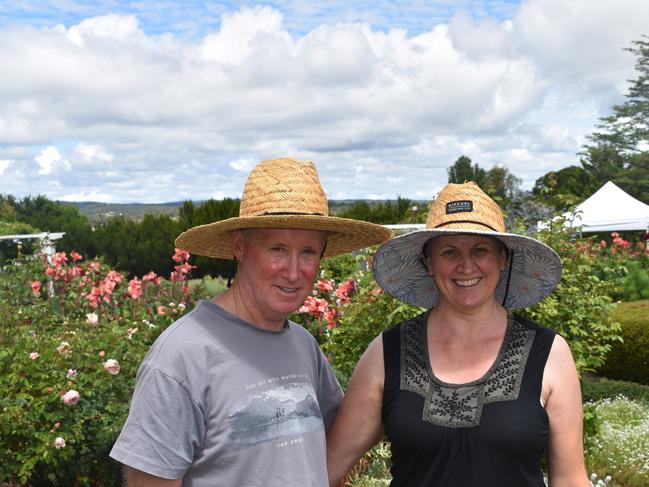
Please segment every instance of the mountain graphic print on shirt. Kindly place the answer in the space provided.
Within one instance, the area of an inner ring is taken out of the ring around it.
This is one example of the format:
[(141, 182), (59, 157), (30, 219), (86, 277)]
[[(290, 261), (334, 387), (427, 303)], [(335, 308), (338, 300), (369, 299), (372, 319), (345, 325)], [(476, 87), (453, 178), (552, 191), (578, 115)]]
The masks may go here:
[(322, 419), (315, 392), (311, 384), (292, 382), (247, 397), (233, 406), (227, 418), (231, 430), (228, 436), (235, 449), (247, 448), (257, 444), (310, 432), (322, 427)]

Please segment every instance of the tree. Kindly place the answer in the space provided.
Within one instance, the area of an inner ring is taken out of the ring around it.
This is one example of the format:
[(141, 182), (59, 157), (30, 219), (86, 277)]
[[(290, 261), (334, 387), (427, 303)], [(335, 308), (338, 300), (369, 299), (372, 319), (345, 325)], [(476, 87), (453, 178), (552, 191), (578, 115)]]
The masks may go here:
[(50, 200), (44, 196), (40, 195), (34, 198), (28, 196), (15, 204), (17, 219), (45, 232), (64, 232), (65, 236), (57, 242), (57, 249), (68, 251), (75, 250), (86, 256), (95, 256), (96, 252), (93, 242), (92, 229), (86, 217), (81, 214), (78, 209), (68, 204)]
[(643, 35), (643, 39), (632, 42), (633, 46), (626, 49), (637, 57), (635, 68), (638, 74), (636, 78), (629, 80), (630, 87), (624, 103), (613, 106), (611, 115), (601, 118), (597, 126), (598, 130), (589, 137), (591, 143), (585, 146), (581, 161), (582, 166), (588, 173), (591, 180), (591, 188), (597, 189), (610, 179), (634, 197), (649, 203), (649, 41), (649, 37)]
[(452, 166), (448, 168), (448, 182), (453, 183), (460, 184), (465, 182), (472, 181), (482, 188), (483, 188), (486, 181), (486, 171), (477, 164), (472, 164), (471, 159), (465, 156), (460, 156)]
[(512, 200), (520, 190), (522, 180), (510, 172), (508, 168), (504, 166), (495, 165), (486, 173), (484, 185), (484, 191), (501, 204), (502, 208), (507, 208)]
[(216, 200), (212, 199), (205, 201), (199, 206), (194, 205), (191, 201), (185, 201), (179, 211), (179, 218), (181, 222), (181, 226), (185, 229), (198, 225), (206, 224), (227, 219), (239, 215), (240, 199), (225, 198), (222, 200)]
[(533, 188), (532, 193), (536, 199), (541, 199), (546, 203), (550, 205), (557, 210), (564, 210), (589, 196), (593, 191), (591, 187), (592, 181), (588, 173), (583, 167), (577, 166), (570, 166), (557, 171), (552, 171), (537, 179)]

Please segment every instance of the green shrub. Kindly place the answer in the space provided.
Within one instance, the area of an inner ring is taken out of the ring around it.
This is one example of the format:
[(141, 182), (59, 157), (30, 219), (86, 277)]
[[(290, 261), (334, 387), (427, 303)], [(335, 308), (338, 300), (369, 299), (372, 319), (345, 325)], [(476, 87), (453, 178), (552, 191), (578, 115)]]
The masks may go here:
[(649, 405), (649, 386), (643, 385), (633, 382), (586, 376), (582, 381), (582, 398), (584, 403), (599, 401), (605, 399), (612, 399), (618, 396), (623, 396), (629, 399)]
[(382, 441), (369, 450), (350, 471), (346, 478), (345, 487), (386, 487), (390, 484), (392, 477), (389, 470), (391, 465), (391, 452), (389, 442)]
[(539, 238), (554, 249), (560, 257), (563, 267), (563, 272), (561, 280), (554, 292), (543, 301), (531, 307), (520, 310), (522, 314), (547, 327), (555, 330), (565, 338), (570, 345), (579, 372), (593, 371), (602, 365), (613, 343), (619, 342), (620, 325), (610, 317), (613, 307), (611, 295), (615, 292), (616, 286), (610, 279), (602, 279), (598, 275), (617, 274), (615, 263), (605, 258), (601, 258), (584, 249), (583, 243), (573, 241), (563, 226), (563, 221), (558, 220), (547, 230), (540, 233)]
[(622, 282), (623, 296), (626, 301), (634, 301), (644, 299), (649, 299), (649, 273), (646, 268), (644, 268), (641, 262), (630, 262), (628, 265), (628, 273), (625, 277)]
[(371, 272), (365, 271), (370, 266), (366, 259), (371, 259), (371, 253), (354, 257), (354, 267), (349, 266), (349, 260), (333, 260), (335, 272), (340, 276), (345, 276), (341, 269), (353, 270), (353, 274), (338, 282), (329, 276), (326, 263), (320, 278), (316, 283), (312, 295), (308, 297), (302, 309), (292, 315), (292, 319), (301, 324), (315, 336), (339, 376), (346, 383), (356, 364), (371, 341), (384, 330), (393, 325), (421, 313), (421, 309), (400, 302), (383, 292), (374, 281)]
[(615, 343), (607, 356), (604, 364), (598, 368), (598, 373), (608, 378), (624, 380), (649, 385), (649, 301), (637, 301), (629, 303), (620, 303), (614, 314), (615, 319), (622, 324), (621, 335), (624, 341)]

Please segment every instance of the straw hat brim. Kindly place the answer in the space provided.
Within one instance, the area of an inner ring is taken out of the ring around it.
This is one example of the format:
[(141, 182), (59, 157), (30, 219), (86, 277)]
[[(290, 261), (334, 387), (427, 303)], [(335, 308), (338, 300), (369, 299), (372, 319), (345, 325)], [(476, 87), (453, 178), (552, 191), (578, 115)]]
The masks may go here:
[(393, 235), (392, 231), (383, 226), (363, 221), (329, 216), (311, 215), (265, 215), (261, 216), (237, 217), (194, 227), (184, 232), (176, 238), (175, 243), (176, 247), (186, 250), (192, 254), (225, 259), (232, 259), (231, 238), (232, 232), (239, 229), (254, 228), (301, 229), (324, 231), (328, 233), (326, 250), (323, 257), (330, 257), (379, 244), (386, 241)]
[(429, 276), (422, 262), (423, 258), (422, 249), (425, 243), (431, 238), (442, 235), (472, 234), (489, 236), (501, 240), (510, 251), (510, 264), (501, 274), (495, 292), (496, 300), (509, 309), (521, 308), (535, 304), (550, 295), (560, 281), (562, 270), (561, 260), (555, 251), (548, 246), (532, 238), (515, 234), (465, 229), (428, 229), (411, 232), (394, 238), (380, 247), (374, 255), (373, 270), (375, 280), (384, 291), (401, 301), (417, 306), (429, 309), (437, 306), (440, 296), (434, 278)]

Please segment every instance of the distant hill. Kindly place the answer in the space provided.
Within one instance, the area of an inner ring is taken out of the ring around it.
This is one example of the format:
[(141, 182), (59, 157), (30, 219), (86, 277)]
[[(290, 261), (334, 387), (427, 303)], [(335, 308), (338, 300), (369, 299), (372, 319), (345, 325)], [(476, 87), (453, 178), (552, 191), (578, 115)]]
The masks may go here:
[[(122, 203), (78, 202), (61, 202), (75, 207), (92, 222), (98, 222), (107, 220), (116, 216), (124, 216), (130, 219), (139, 220), (146, 214), (152, 214), (156, 215), (165, 214), (173, 216), (177, 216), (180, 208), (184, 202), (179, 201), (177, 202), (157, 203), (153, 204), (135, 203)], [(396, 202), (396, 200), (374, 200), (352, 199), (347, 199), (343, 200), (329, 200), (330, 214), (337, 215), (359, 202), (365, 202), (370, 206), (377, 205), (389, 201)], [(429, 202), (412, 200), (413, 205), (427, 205)], [(194, 205), (199, 205), (204, 201), (194, 201)]]
[(129, 203), (120, 204), (116, 203), (84, 202), (61, 202), (78, 208), (81, 214), (85, 215), (91, 222), (103, 221), (118, 216), (124, 216), (130, 219), (139, 220), (146, 214), (152, 214), (156, 215), (165, 214), (177, 217), (179, 208), (184, 202), (174, 202), (151, 204)]

